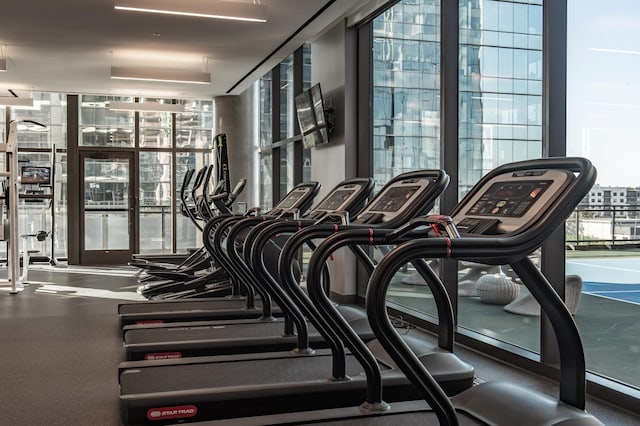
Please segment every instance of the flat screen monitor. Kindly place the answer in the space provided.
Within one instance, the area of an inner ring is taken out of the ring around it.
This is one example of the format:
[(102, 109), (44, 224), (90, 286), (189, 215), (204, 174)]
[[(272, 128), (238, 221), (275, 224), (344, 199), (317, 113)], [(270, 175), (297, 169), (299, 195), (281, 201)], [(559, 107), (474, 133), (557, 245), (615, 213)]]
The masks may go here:
[(304, 91), (295, 97), (295, 101), (298, 120), (299, 125), (302, 135), (303, 135), (313, 130), (316, 126), (315, 112), (307, 91)]
[(21, 184), (43, 184), (47, 185), (50, 184), (51, 174), (51, 167), (29, 166), (23, 166), (21, 170)]
[(327, 126), (327, 121), (325, 117), (324, 106), (320, 85), (316, 85), (296, 96), (295, 100), (296, 104), (296, 110), (304, 147), (310, 148), (320, 144), (324, 144), (329, 142), (329, 134)]

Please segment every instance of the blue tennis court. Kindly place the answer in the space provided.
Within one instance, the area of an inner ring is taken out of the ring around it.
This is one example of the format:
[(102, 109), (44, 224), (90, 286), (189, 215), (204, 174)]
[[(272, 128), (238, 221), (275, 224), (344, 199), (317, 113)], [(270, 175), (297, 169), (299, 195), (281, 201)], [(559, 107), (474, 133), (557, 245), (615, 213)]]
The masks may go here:
[(581, 276), (583, 281), (583, 287), (582, 292), (586, 294), (640, 304), (640, 258), (634, 257), (625, 257), (621, 258), (593, 258), (567, 259), (566, 274), (575, 274)]

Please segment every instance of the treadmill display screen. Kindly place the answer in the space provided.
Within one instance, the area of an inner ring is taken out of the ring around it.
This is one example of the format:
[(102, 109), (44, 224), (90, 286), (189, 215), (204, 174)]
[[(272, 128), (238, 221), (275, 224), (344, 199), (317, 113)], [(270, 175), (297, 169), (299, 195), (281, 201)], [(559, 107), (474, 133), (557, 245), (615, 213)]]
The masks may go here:
[(530, 181), (506, 182), (497, 182), (490, 186), (490, 187), (467, 212), (468, 215), (514, 217), (522, 217), (545, 191), (550, 187), (553, 182), (552, 180), (532, 180)]
[(337, 190), (322, 202), (315, 210), (320, 210), (333, 211), (338, 210), (344, 203), (348, 199), (354, 194), (355, 190)]
[(371, 212), (396, 212), (406, 204), (406, 202), (422, 187), (418, 185), (413, 186), (409, 186), (393, 187), (383, 194), (377, 202), (368, 210)]
[(277, 208), (284, 209), (289, 209), (294, 207), (301, 198), (305, 195), (307, 191), (303, 190), (299, 190), (292, 192), (279, 203), (277, 204)]

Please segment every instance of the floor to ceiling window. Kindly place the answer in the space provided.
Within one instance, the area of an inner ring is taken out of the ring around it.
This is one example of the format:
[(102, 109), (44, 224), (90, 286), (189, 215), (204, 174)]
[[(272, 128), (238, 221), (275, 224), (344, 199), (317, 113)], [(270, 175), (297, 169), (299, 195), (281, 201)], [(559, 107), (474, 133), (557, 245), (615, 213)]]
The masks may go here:
[(260, 195), (261, 208), (266, 209), (272, 208), (273, 202), (280, 199), (299, 182), (310, 179), (310, 169), (311, 157), (309, 149), (303, 149), (295, 110), (294, 97), (311, 86), (311, 45), (304, 44), (256, 82), (259, 99), (258, 118), (260, 125), (260, 178), (261, 182)]
[(273, 206), (272, 198), (273, 194), (271, 171), (273, 170), (272, 165), (272, 153), (270, 148), (273, 141), (272, 128), (272, 73), (268, 72), (255, 83), (258, 87), (259, 99), (259, 109), (258, 114), (260, 146), (260, 170), (261, 174), (260, 185), (260, 208), (267, 210)]
[[(488, 171), (503, 163), (540, 157), (542, 153), (542, 0), (518, 1), (476, 0), (459, 4), (459, 61), (458, 122), (459, 148), (458, 193), (460, 198)], [(427, 0), (399, 2), (373, 20), (373, 156), (374, 176), (379, 184), (404, 171), (420, 168), (440, 168), (440, 19), (439, 2)], [(476, 281), (481, 275), (500, 273), (513, 275), (507, 266), (499, 268), (469, 263), (459, 263), (459, 326), (536, 351), (539, 344), (539, 322), (535, 319), (518, 317), (504, 312), (503, 305), (482, 304), (475, 290)], [(421, 313), (434, 314), (434, 309), (423, 281), (409, 268), (407, 276), (400, 280), (390, 299), (402, 306)]]
[[(184, 112), (137, 111), (132, 107), (127, 110), (114, 110), (109, 107), (111, 102), (133, 102), (133, 98), (126, 98), (82, 95), (79, 110), (79, 150), (81, 155), (95, 157), (96, 161), (105, 156), (117, 157), (118, 153), (122, 156), (132, 155), (134, 164), (127, 165), (138, 178), (125, 180), (109, 175), (96, 176), (89, 182), (85, 181), (85, 195), (84, 211), (100, 208), (101, 226), (86, 227), (86, 232), (98, 232), (94, 240), (100, 239), (104, 242), (96, 246), (109, 249), (105, 236), (117, 231), (118, 226), (116, 209), (129, 206), (138, 214), (132, 223), (142, 224), (136, 229), (131, 229), (128, 234), (137, 236), (131, 247), (141, 253), (168, 253), (199, 246), (201, 242), (198, 230), (186, 215), (181, 214), (181, 184), (188, 168), (197, 170), (210, 163), (213, 144), (213, 101), (183, 100), (176, 102), (184, 106)], [(171, 99), (147, 99), (137, 102), (174, 103)], [(137, 194), (131, 199), (126, 199), (118, 194)], [(107, 233), (110, 226), (115, 228)]]
[(440, 162), (439, 143), (440, 97), (439, 89), (440, 71), (440, 25), (439, 0), (422, 0), (418, 1), (403, 1), (387, 10), (373, 20), (373, 176), (379, 188), (392, 177), (403, 172), (423, 168), (438, 168)]
[[(499, 0), (475, 0), (459, 4), (459, 121), (458, 194), (461, 199), (486, 172), (504, 163), (542, 157), (542, 0), (503, 1)], [(460, 261), (458, 312), (460, 326), (535, 352), (539, 352), (539, 316), (515, 314), (510, 303), (526, 296), (525, 288), (508, 266), (492, 267)], [(504, 289), (510, 288), (509, 297), (493, 304), (479, 298), (476, 288), (480, 277), (487, 274), (498, 283), (505, 274)]]
[(566, 267), (567, 273), (581, 277), (582, 286), (564, 290), (580, 300), (575, 318), (583, 335), (588, 370), (640, 388), (640, 252), (639, 248), (640, 176), (637, 172), (637, 142), (640, 129), (637, 118), (640, 110), (640, 81), (636, 73), (640, 65), (640, 4), (632, 0), (615, 0), (605, 4), (592, 0), (568, 0), (567, 154), (588, 157), (598, 169), (598, 180), (568, 225)]
[[(18, 148), (18, 157), (21, 169), (40, 169), (47, 170), (49, 174), (44, 182), (32, 182), (25, 178), (21, 179), (18, 232), (21, 237), (19, 250), (32, 250), (33, 260), (47, 262), (65, 258), (67, 253), (66, 222), (67, 207), (66, 174), (66, 96), (62, 94), (32, 92), (33, 107), (0, 107), (0, 129), (5, 129), (5, 125), (14, 120), (19, 122), (16, 137)], [(40, 240), (35, 236), (41, 231), (46, 232), (46, 238)], [(41, 124), (40, 126), (23, 120), (31, 120)], [(6, 132), (2, 131), (2, 141), (5, 141)], [(4, 253), (6, 247), (2, 245)]]

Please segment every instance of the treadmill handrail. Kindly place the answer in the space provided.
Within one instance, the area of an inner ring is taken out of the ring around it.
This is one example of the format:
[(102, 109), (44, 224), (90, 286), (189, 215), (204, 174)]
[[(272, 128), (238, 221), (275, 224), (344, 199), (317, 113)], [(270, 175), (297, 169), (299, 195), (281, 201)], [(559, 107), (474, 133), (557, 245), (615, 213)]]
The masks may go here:
[(562, 300), (545, 277), (533, 264), (527, 256), (538, 248), (549, 235), (564, 222), (595, 182), (596, 170), (587, 159), (570, 157), (544, 159), (520, 162), (502, 166), (487, 174), (458, 205), (451, 214), (452, 218), (466, 206), (465, 200), (469, 200), (488, 182), (496, 176), (517, 171), (559, 169), (574, 172), (574, 177), (549, 205), (539, 211), (535, 221), (520, 232), (495, 236), (478, 236), (464, 235), (460, 238), (424, 238), (411, 240), (399, 245), (385, 256), (370, 278), (366, 298), (368, 312), (372, 328), (390, 354), (407, 375), (412, 375), (423, 384), (429, 395), (429, 405), (434, 398), (438, 401), (434, 408), (442, 405), (444, 411), (448, 410), (450, 402), (445, 402), (446, 397), (427, 371), (406, 353), (408, 349), (401, 345), (386, 314), (386, 293), (395, 272), (408, 261), (420, 258), (450, 258), (460, 260), (470, 260), (494, 264), (508, 263), (512, 265), (548, 317), (557, 338), (560, 358), (560, 401), (584, 411), (586, 396), (586, 367), (581, 339), (575, 322)]

